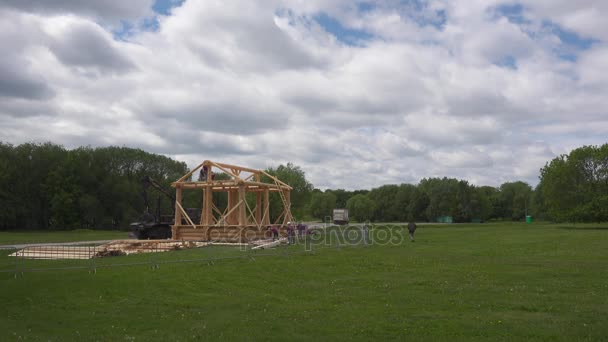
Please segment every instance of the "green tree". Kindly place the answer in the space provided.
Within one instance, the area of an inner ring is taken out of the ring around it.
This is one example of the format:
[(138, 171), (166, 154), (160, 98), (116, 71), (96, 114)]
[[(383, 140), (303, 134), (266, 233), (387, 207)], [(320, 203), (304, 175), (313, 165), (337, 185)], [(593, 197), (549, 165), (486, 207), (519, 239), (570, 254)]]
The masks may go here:
[(444, 177), (445, 178), (434, 178), (424, 179), (420, 182), (419, 187), (427, 195), (429, 202), (426, 211), (426, 219), (431, 222), (436, 220), (439, 216), (453, 216), (457, 214), (458, 206), (458, 180)]
[(344, 190), (345, 189), (338, 189), (334, 190), (328, 189), (330, 190), (326, 190), (326, 192), (329, 192), (336, 196), (336, 208), (346, 208), (346, 204), (349, 198), (353, 196), (353, 192)]
[[(298, 166), (288, 162), (286, 165), (280, 165), (275, 168), (270, 168), (266, 170), (267, 173), (276, 177), (283, 182), (289, 185), (293, 188), (290, 195), (292, 215), (297, 218), (304, 217), (306, 208), (310, 201), (310, 196), (312, 192), (313, 188), (312, 184), (306, 179), (304, 171)], [(272, 193), (270, 197), (270, 214), (271, 220), (275, 220), (283, 209), (282, 202), (278, 194)], [(269, 182), (273, 182), (269, 179), (265, 178), (264, 181)]]
[(377, 188), (372, 189), (367, 196), (374, 204), (375, 209), (372, 218), (375, 222), (386, 222), (397, 221), (400, 215), (400, 211), (402, 210), (396, 200), (397, 194), (399, 190), (399, 186), (395, 185), (384, 185)]
[(394, 202), (396, 214), (396, 221), (403, 222), (409, 220), (410, 206), (416, 191), (416, 186), (409, 184), (400, 184), (395, 197), (395, 202)]
[(510, 219), (515, 221), (524, 219), (531, 203), (533, 191), (530, 185), (520, 181), (512, 182), (503, 183), (500, 187), (500, 199), (502, 210), (502, 217), (505, 219)]
[(336, 208), (336, 196), (331, 192), (327, 192), (323, 193), (319, 192), (314, 192), (311, 197), (310, 208), (310, 213), (314, 218), (323, 219), (327, 216), (331, 216), (334, 208)]
[(479, 195), (485, 197), (489, 206), (488, 210), (487, 215), (483, 220), (494, 219), (501, 219), (503, 214), (502, 204), (501, 202), (499, 189), (494, 187), (488, 186), (482, 186), (477, 189), (481, 194)]
[(374, 209), (375, 204), (367, 195), (359, 194), (350, 198), (347, 203), (347, 208), (349, 211), (349, 216), (357, 221), (362, 222), (369, 220), (371, 220), (374, 213)]
[(127, 227), (130, 222), (142, 213), (144, 205), (142, 195), (142, 177), (148, 174), (168, 188), (170, 182), (175, 180), (187, 171), (185, 163), (175, 161), (166, 157), (124, 147), (109, 147), (97, 148), (83, 147), (71, 150), (50, 143), (40, 144), (29, 143), (16, 146), (0, 143), (0, 225), (1, 229), (67, 229), (83, 227), (96, 228)]
[(487, 193), (483, 187), (472, 187), (471, 208), (471, 214), (473, 219), (479, 219), (483, 221), (490, 219), (493, 211), (492, 204), (490, 199)]
[(541, 169), (538, 189), (548, 213), (551, 217), (559, 221), (588, 222), (608, 221), (608, 143), (601, 146), (585, 146), (575, 149), (568, 155), (562, 155), (549, 162)]
[(427, 217), (426, 213), (430, 202), (428, 195), (418, 186), (412, 194), (410, 203), (408, 209), (408, 221), (427, 221)]

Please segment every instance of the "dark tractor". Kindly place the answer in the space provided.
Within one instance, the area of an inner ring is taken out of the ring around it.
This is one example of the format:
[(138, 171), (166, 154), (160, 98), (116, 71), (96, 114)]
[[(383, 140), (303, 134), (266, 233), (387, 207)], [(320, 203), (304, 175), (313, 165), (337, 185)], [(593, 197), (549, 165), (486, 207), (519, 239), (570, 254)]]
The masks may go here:
[(140, 240), (155, 239), (170, 239), (172, 236), (171, 226), (173, 225), (174, 212), (173, 215), (161, 215), (161, 196), (158, 197), (156, 205), (156, 209), (153, 214), (150, 209), (148, 198), (147, 189), (151, 186), (161, 193), (171, 201), (171, 207), (173, 211), (175, 210), (175, 198), (161, 187), (155, 180), (148, 176), (142, 179), (143, 189), (142, 194), (146, 208), (145, 211), (138, 221), (130, 224), (131, 231), (129, 235), (132, 238), (136, 238)]

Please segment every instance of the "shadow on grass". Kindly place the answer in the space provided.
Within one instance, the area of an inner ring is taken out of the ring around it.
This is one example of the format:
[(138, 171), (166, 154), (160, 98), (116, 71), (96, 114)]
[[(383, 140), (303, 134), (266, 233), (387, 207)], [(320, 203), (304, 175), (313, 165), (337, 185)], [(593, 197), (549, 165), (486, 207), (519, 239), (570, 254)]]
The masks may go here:
[(576, 230), (604, 230), (608, 231), (608, 226), (563, 226), (558, 226), (557, 229)]

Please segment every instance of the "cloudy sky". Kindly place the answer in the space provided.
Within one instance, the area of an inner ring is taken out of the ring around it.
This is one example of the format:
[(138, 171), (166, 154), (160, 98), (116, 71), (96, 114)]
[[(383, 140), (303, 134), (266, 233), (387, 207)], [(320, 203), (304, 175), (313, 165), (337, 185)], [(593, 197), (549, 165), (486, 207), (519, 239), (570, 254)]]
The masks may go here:
[(290, 161), (302, 167), (317, 188), (368, 188), (390, 183), (415, 183), (426, 176), (457, 177), (479, 185), (499, 185), (504, 181), (521, 180), (537, 185), (540, 166), (553, 157), (585, 144), (604, 144), (608, 138), (608, 1), (600, 0), (408, 0), (400, 1), (238, 0), (0, 0), (0, 141), (12, 143), (53, 141), (67, 147), (120, 145), (165, 154), (193, 165), (205, 159), (263, 168)]

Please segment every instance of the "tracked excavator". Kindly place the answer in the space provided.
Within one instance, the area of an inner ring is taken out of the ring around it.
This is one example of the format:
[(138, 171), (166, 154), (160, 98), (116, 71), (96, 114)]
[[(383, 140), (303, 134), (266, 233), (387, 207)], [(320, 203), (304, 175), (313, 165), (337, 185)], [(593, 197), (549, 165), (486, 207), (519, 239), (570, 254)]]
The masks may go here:
[[(154, 239), (168, 239), (172, 237), (171, 226), (173, 225), (175, 210), (175, 197), (168, 192), (157, 182), (149, 176), (145, 176), (142, 180), (143, 189), (142, 194), (145, 206), (145, 211), (138, 221), (130, 224), (131, 233), (128, 235), (132, 238), (136, 238), (141, 240)], [(153, 188), (170, 200), (171, 206), (173, 211), (173, 215), (161, 215), (161, 195), (158, 196), (155, 210), (151, 210), (150, 204), (148, 200), (148, 190), (151, 186)]]

